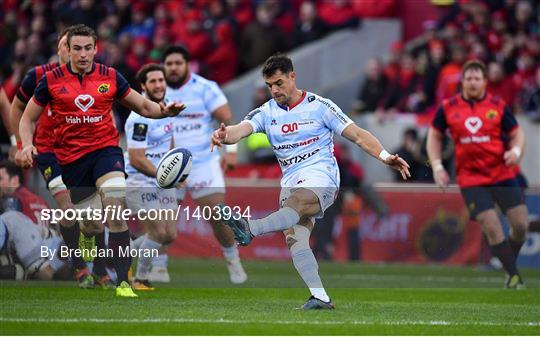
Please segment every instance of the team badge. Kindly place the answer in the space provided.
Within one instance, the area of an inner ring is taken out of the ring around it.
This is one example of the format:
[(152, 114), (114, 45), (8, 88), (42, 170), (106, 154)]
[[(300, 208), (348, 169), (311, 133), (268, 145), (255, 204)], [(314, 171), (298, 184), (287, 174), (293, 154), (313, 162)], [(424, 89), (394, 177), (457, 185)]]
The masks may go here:
[(51, 166), (48, 166), (44, 171), (44, 177), (46, 180), (50, 180), (48, 179), (50, 178), (52, 174), (52, 170)]
[(109, 91), (110, 85), (109, 83), (103, 83), (101, 84), (100, 84), (98, 88), (98, 92), (102, 94), (107, 93)]
[(491, 119), (493, 119), (497, 117), (498, 113), (496, 110), (492, 109), (488, 110), (486, 114), (486, 118)]

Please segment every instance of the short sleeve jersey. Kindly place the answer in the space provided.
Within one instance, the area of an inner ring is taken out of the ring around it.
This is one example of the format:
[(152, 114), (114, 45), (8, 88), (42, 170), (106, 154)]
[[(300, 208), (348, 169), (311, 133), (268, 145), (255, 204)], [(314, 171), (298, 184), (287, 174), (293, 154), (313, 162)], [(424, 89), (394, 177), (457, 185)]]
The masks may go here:
[(497, 96), (487, 94), (483, 99), (476, 101), (465, 100), (460, 94), (444, 101), (439, 108), (433, 121), (432, 126), (443, 133), (448, 129), (455, 145), (457, 176), (458, 186), (463, 187), (489, 185), (515, 177), (516, 173), (514, 169), (505, 165), (504, 154), (506, 147), (503, 136), (512, 132), (518, 127), (517, 121), (505, 102)]
[[(36, 147), (39, 153), (54, 152), (54, 120), (52, 116), (52, 110), (51, 112), (48, 105), (36, 123), (36, 127), (34, 135), (33, 143)], [(28, 71), (23, 80), (17, 92), (17, 98), (26, 104), (34, 94), (37, 85), (45, 73), (61, 65), (57, 62), (54, 63), (51, 63), (37, 66)]]
[(244, 120), (250, 123), (253, 128), (254, 132), (262, 132), (266, 134), (277, 158), (284, 176), (291, 174), (303, 168), (318, 165), (322, 167), (336, 165), (333, 149), (333, 133), (341, 134), (345, 128), (353, 122), (337, 105), (330, 100), (308, 92), (303, 92), (302, 98), (295, 105), (288, 107), (280, 106), (275, 100), (271, 99), (260, 107), (250, 112)]
[(227, 103), (227, 99), (217, 84), (196, 74), (191, 73), (185, 83), (180, 88), (175, 88), (167, 87), (166, 94), (166, 103), (176, 102), (185, 104), (187, 108), (174, 119), (174, 142), (175, 146), (186, 148), (193, 154), (193, 165), (199, 165), (219, 156), (218, 151), (210, 152), (210, 142), (212, 133), (215, 128), (212, 113), (217, 109)]
[(118, 146), (119, 134), (114, 125), (111, 114), (114, 99), (121, 99), (129, 94), (130, 88), (125, 78), (113, 68), (94, 62), (90, 72), (82, 76), (72, 70), (69, 62), (46, 73), (40, 81), (34, 95), (34, 101), (41, 106), (50, 105), (56, 127), (55, 136), (55, 153), (61, 165), (66, 165), (93, 151), (110, 146)]
[[(172, 142), (173, 126), (173, 118), (156, 119), (152, 119), (141, 116), (135, 112), (131, 112), (125, 124), (125, 130), (127, 145), (127, 149), (145, 149), (145, 157), (156, 167), (164, 154), (170, 150)], [(126, 156), (126, 173), (128, 173), (128, 180), (135, 180), (139, 183), (152, 183), (155, 179), (147, 176), (137, 170), (129, 161), (129, 156)]]

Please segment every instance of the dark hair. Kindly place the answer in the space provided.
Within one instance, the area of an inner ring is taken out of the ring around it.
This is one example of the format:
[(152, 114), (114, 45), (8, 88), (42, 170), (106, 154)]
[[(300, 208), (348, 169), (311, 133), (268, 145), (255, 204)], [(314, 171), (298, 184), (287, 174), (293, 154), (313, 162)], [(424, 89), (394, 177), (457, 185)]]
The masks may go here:
[(177, 53), (181, 54), (184, 58), (186, 62), (190, 62), (191, 56), (187, 48), (181, 45), (173, 45), (168, 47), (167, 47), (164, 52), (162, 58), (162, 62), (165, 62), (166, 59), (169, 55)]
[(294, 70), (292, 60), (286, 55), (281, 53), (277, 53), (269, 57), (265, 62), (263, 66), (262, 71), (263, 77), (267, 78), (273, 76), (278, 70), (285, 74), (292, 72)]
[(97, 41), (97, 36), (95, 31), (91, 28), (83, 24), (79, 24), (71, 26), (68, 29), (68, 46), (71, 46), (70, 42), (72, 37), (75, 36), (85, 36), (92, 37), (94, 41), (94, 45), (96, 45)]
[(4, 160), (0, 161), (0, 169), (6, 169), (7, 175), (11, 178), (15, 176), (19, 176), (19, 181), (22, 185), (23, 181), (23, 172), (21, 168), (17, 166), (12, 162), (7, 160)]
[(136, 77), (140, 84), (142, 85), (146, 83), (147, 79), (147, 75), (149, 72), (156, 71), (161, 71), (164, 75), (164, 70), (163, 66), (160, 65), (155, 63), (150, 63), (145, 65), (137, 72)]
[(70, 26), (65, 28), (58, 34), (57, 41), (57, 45), (64, 36), (65, 36), (69, 33), (73, 26)]
[(406, 138), (407, 136), (413, 138), (415, 140), (419, 139), (418, 138), (418, 133), (416, 129), (414, 128), (409, 128), (405, 130), (404, 135)]
[(482, 72), (484, 78), (487, 78), (487, 73), (485, 64), (482, 61), (478, 60), (470, 60), (465, 63), (462, 68), (462, 72), (461, 75), (463, 79), (465, 77), (465, 73), (470, 70), (478, 70)]

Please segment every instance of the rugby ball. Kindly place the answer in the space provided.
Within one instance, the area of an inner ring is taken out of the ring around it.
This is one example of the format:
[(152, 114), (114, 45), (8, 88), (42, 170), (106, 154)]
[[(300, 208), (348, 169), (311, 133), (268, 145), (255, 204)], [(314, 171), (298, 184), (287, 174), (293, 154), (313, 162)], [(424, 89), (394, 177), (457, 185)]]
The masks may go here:
[(179, 183), (183, 182), (188, 176), (191, 170), (192, 164), (192, 155), (189, 150), (182, 148), (174, 148), (165, 154), (158, 164), (157, 168), (156, 181), (158, 186), (165, 189), (172, 188)]

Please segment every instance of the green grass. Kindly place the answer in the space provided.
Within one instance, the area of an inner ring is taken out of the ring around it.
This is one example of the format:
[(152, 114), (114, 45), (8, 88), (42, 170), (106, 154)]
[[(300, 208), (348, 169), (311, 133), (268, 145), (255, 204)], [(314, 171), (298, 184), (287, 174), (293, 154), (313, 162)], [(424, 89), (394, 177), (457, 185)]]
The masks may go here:
[(215, 260), (171, 260), (170, 272), (174, 282), (160, 286), (153, 292), (139, 292), (139, 299), (115, 298), (113, 291), (93, 290), (80, 290), (72, 282), (1, 282), (0, 334), (17, 335), (25, 334), (40, 335), (145, 335), (190, 334), (223, 335), (279, 334), (294, 335), (379, 335), (398, 334), (431, 335), (435, 334), (484, 335), (540, 335), (540, 270), (523, 270), (528, 289), (520, 291), (502, 290), (503, 272), (471, 268), (439, 266), (379, 265), (321, 263), (321, 273), (330, 294), (338, 308), (333, 311), (310, 311), (294, 310), (310, 296), (290, 263), (253, 261), (245, 264), (250, 278), (247, 285), (235, 286), (229, 285), (224, 262)]

